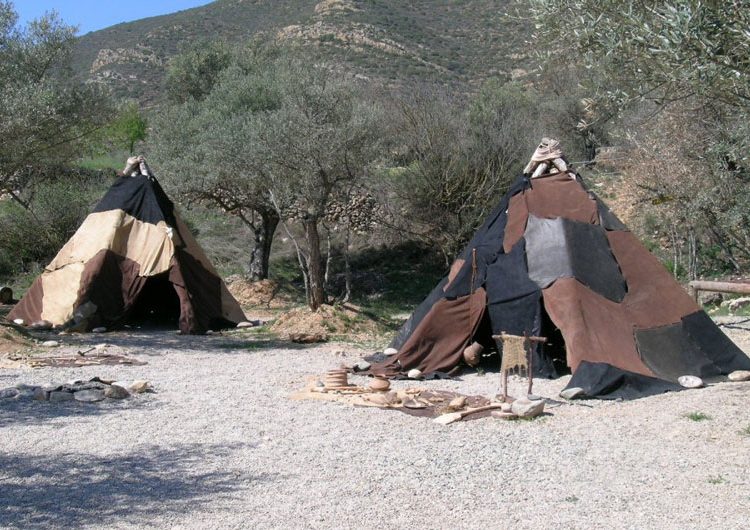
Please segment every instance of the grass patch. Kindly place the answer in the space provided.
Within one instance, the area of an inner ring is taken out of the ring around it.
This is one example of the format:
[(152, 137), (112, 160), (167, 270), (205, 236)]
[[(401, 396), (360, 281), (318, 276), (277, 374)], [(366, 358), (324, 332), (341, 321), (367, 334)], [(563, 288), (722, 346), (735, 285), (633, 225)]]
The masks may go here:
[(562, 500), (565, 502), (571, 503), (575, 503), (579, 501), (580, 500), (577, 496), (573, 495), (566, 497)]
[(707, 481), (710, 484), (721, 484), (729, 482), (721, 475), (717, 475), (715, 476), (709, 477)]
[(743, 436), (750, 437), (750, 425), (747, 426), (739, 431), (739, 434)]
[(698, 422), (712, 419), (711, 416), (701, 412), (693, 412), (683, 415), (689, 420)]

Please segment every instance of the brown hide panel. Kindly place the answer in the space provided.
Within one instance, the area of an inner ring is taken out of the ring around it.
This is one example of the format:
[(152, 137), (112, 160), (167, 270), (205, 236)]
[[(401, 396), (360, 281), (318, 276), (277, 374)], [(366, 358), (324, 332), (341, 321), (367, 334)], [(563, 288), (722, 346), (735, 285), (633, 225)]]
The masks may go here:
[(574, 372), (581, 361), (608, 363), (621, 369), (649, 376), (654, 376), (653, 372), (643, 364), (636, 347), (633, 320), (624, 305), (613, 302), (595, 293), (573, 278), (561, 278), (542, 291), (545, 309), (553, 322), (561, 331), (566, 345), (568, 364)]
[(448, 372), (461, 362), (464, 350), (476, 332), (487, 304), (486, 292), (480, 288), (472, 294), (451, 300), (443, 298), (437, 302), (422, 320), (396, 356), (379, 365), (372, 366), (371, 374), (391, 376), (416, 368), (427, 374), (435, 372)]
[(7, 316), (8, 321), (12, 321), (19, 318), (24, 320), (27, 325), (35, 322), (41, 320), (41, 316), (43, 307), (43, 300), (44, 294), (42, 278), (38, 277), (20, 301), (14, 307)]
[(76, 306), (89, 301), (96, 305), (97, 309), (91, 323), (98, 325), (112, 326), (122, 321), (127, 312), (132, 306), (146, 283), (147, 277), (140, 276), (140, 265), (136, 262), (107, 250), (101, 250), (86, 263), (81, 278), (81, 282)]
[(532, 180), (530, 188), (512, 197), (509, 203), (507, 223), (503, 243), (504, 252), (508, 254), (515, 243), (523, 236), (526, 226), (526, 222), (529, 214), (542, 218), (554, 218), (559, 217), (591, 224), (599, 224), (599, 218), (597, 204), (589, 195), (578, 181), (572, 179), (566, 174), (561, 173)]
[(628, 291), (622, 303), (626, 307), (636, 328), (649, 328), (679, 323), (684, 316), (700, 311), (700, 307), (696, 303), (674, 279), (661, 263), (644, 247), (632, 233), (624, 231), (608, 231), (606, 234), (613, 253), (627, 284)]

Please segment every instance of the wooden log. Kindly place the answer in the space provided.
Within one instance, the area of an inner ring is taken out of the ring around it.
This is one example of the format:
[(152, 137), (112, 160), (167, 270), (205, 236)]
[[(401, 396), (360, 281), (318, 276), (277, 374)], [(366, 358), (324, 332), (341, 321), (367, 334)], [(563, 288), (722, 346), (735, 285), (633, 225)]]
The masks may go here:
[(545, 162), (541, 162), (537, 167), (533, 174), (532, 173), (531, 179), (537, 178), (546, 172), (549, 166), (550, 165)]
[(707, 291), (740, 294), (750, 295), (750, 283), (741, 283), (723, 282), (713, 281), (695, 280), (689, 282), (689, 289), (695, 300), (697, 301), (699, 291)]

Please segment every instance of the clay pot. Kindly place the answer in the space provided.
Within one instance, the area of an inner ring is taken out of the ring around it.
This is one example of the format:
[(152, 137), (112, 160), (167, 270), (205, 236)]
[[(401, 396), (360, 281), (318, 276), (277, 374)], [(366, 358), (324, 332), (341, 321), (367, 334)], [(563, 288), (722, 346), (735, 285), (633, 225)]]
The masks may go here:
[(468, 365), (473, 367), (478, 365), (480, 361), (480, 356), (483, 350), (483, 346), (477, 342), (475, 342), (463, 350), (463, 356), (464, 360)]
[(386, 379), (380, 378), (375, 378), (369, 383), (369, 388), (374, 391), (387, 391), (390, 387), (390, 381)]
[(327, 388), (335, 388), (348, 386), (348, 381), (347, 374), (346, 370), (331, 370), (326, 373), (324, 379), (324, 386)]

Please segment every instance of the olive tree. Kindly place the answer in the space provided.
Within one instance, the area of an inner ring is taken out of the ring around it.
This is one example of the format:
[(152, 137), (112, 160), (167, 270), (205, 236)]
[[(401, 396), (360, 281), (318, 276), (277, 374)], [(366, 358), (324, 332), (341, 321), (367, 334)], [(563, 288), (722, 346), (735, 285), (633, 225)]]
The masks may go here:
[(80, 157), (89, 138), (111, 118), (111, 107), (108, 99), (95, 85), (83, 83), (75, 79), (70, 69), (70, 55), (74, 40), (75, 28), (62, 23), (55, 13), (48, 14), (23, 28), (17, 25), (17, 16), (11, 3), (0, 1), (0, 136), (4, 139), (0, 144), (0, 192), (9, 194), (26, 208), (29, 204), (21, 198), (18, 191), (34, 182), (35, 173), (27, 168), (67, 163)]
[(305, 283), (308, 304), (314, 311), (326, 301), (323, 260), (321, 251), (320, 228), (336, 198), (346, 194), (362, 180), (371, 164), (379, 157), (378, 108), (360, 96), (358, 88), (352, 83), (323, 65), (313, 65), (300, 61), (286, 62), (281, 71), (281, 104), (277, 109), (256, 115), (254, 143), (254, 155), (266, 178), (270, 197), (281, 218), (300, 223), (304, 234), (304, 245), (294, 239)]
[[(170, 74), (180, 81), (177, 86), (170, 88), (175, 103), (166, 106), (155, 118), (152, 151), (156, 167), (177, 195), (183, 199), (216, 207), (238, 218), (251, 230), (254, 239), (247, 266), (249, 279), (258, 280), (268, 277), (270, 250), (280, 216), (270, 200), (268, 184), (253, 148), (257, 114), (271, 111), (280, 105), (277, 70), (273, 62), (275, 51), (251, 46), (233, 52), (231, 56), (221, 61), (210, 59), (211, 68), (207, 67), (205, 54), (193, 52), (177, 60), (178, 74)], [(211, 80), (202, 80), (199, 74), (207, 75)]]

